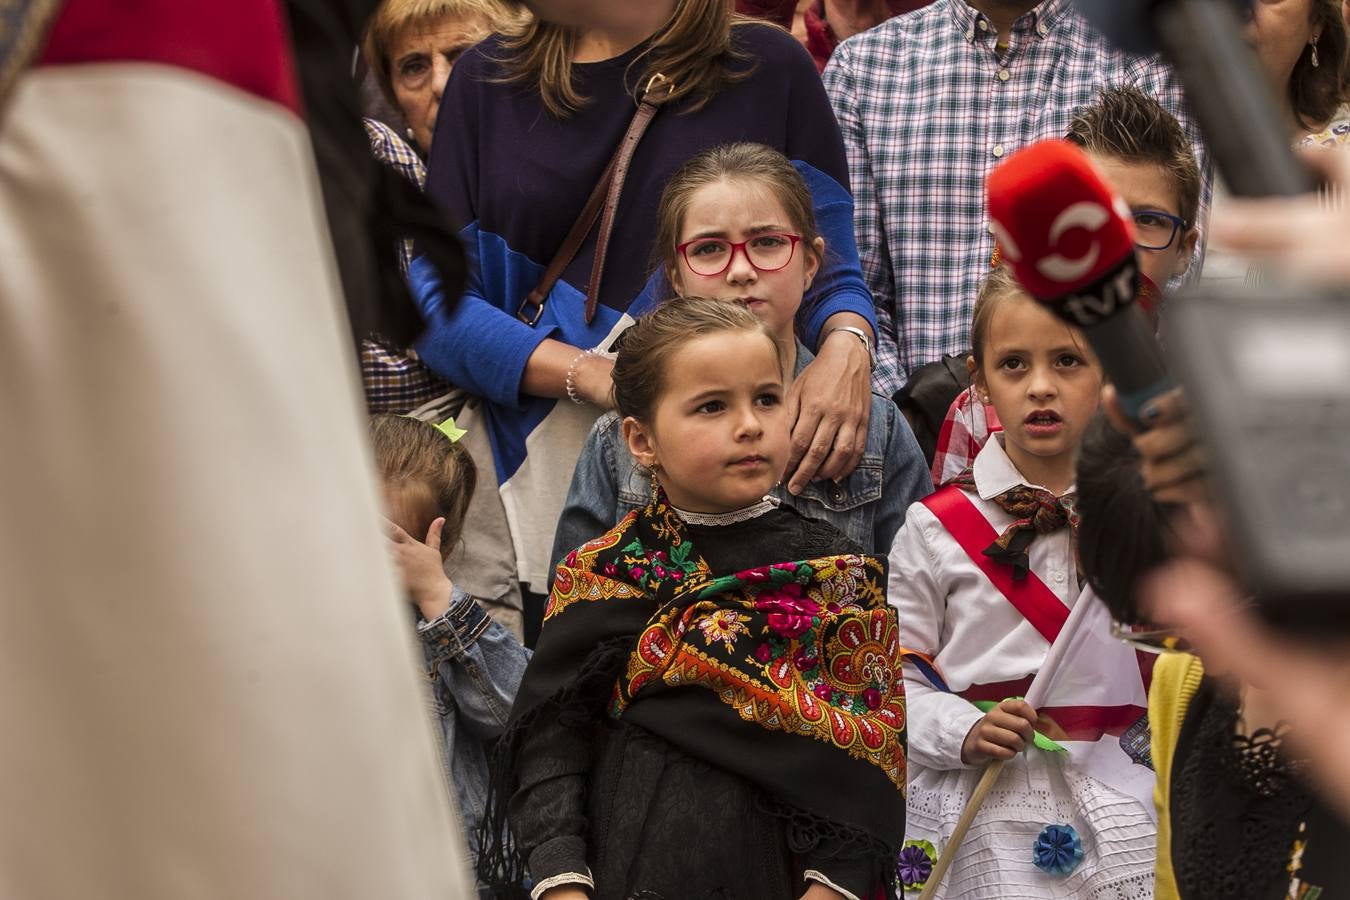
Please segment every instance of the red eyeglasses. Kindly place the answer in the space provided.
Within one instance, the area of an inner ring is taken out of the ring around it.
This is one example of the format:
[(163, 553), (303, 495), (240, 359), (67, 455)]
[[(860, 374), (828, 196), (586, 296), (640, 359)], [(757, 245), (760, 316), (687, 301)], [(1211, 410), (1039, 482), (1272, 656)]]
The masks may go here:
[(721, 275), (730, 267), (737, 251), (743, 252), (752, 267), (761, 272), (770, 272), (782, 269), (790, 263), (795, 253), (795, 248), (802, 238), (797, 234), (773, 232), (766, 232), (740, 242), (715, 237), (699, 238), (678, 245), (677, 249), (690, 269), (697, 275), (708, 277)]

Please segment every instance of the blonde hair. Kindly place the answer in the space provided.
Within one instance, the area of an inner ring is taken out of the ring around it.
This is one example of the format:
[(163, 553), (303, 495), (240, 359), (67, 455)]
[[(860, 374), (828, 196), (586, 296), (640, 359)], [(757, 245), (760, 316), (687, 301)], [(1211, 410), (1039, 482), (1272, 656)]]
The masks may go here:
[(474, 493), (477, 477), (476, 466), (468, 452), (433, 425), (407, 416), (382, 414), (371, 417), (369, 425), (377, 470), (386, 487), (414, 517), (416, 532), (410, 536), (422, 541), (433, 521), (440, 516), (446, 518), (439, 549), (443, 557), (449, 554), (461, 537), (469, 503)]
[(643, 316), (620, 337), (617, 355), (612, 374), (615, 405), (620, 416), (650, 422), (664, 387), (668, 361), (689, 341), (720, 332), (744, 331), (761, 334), (773, 345), (782, 365), (781, 349), (761, 320), (738, 302), (691, 296), (676, 296)]
[(972, 317), (971, 334), (971, 354), (978, 367), (982, 368), (984, 350), (987, 344), (994, 309), (1000, 300), (1014, 296), (1030, 297), (1006, 264), (1001, 264), (990, 271), (980, 286)]
[(659, 204), (655, 252), (668, 277), (678, 269), (678, 254), (676, 250), (687, 212), (695, 194), (704, 187), (724, 181), (753, 181), (766, 187), (782, 205), (789, 219), (788, 223), (802, 238), (803, 251), (820, 257), (815, 245), (819, 234), (814, 215), (814, 205), (809, 189), (801, 175), (784, 154), (767, 146), (746, 141), (716, 147), (700, 152), (685, 162), (667, 182)]
[[(649, 47), (631, 63), (624, 79), (636, 70), (637, 76), (628, 86), (635, 99), (654, 74), (661, 73), (675, 85), (669, 101), (691, 98), (690, 109), (697, 109), (726, 85), (741, 81), (751, 73), (749, 66), (732, 66), (748, 59), (733, 48), (732, 27), (754, 22), (767, 24), (732, 12), (731, 0), (678, 0), (672, 16), (652, 38)], [(563, 120), (589, 103), (573, 84), (573, 59), (580, 30), (534, 19), (521, 27), (507, 30), (502, 45), (509, 55), (500, 61), (507, 71), (500, 81), (537, 86), (547, 112)]]
[(509, 9), (497, 0), (384, 0), (371, 18), (362, 45), (362, 52), (385, 99), (396, 109), (400, 108), (393, 89), (392, 57), (395, 42), (409, 29), (431, 26), (446, 18), (481, 19), (485, 27), (481, 37), (497, 31), (521, 26), (530, 16)]

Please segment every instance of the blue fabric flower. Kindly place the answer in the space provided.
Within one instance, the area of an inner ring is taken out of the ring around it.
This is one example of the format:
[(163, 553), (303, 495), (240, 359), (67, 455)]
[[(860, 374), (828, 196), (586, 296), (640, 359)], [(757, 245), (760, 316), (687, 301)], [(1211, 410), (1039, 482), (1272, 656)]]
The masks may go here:
[(1084, 853), (1080, 839), (1075, 830), (1069, 825), (1047, 825), (1042, 831), (1033, 845), (1033, 861), (1037, 868), (1050, 874), (1066, 876), (1073, 872), (1083, 859)]
[(896, 873), (897, 881), (904, 890), (916, 890), (925, 886), (936, 861), (936, 852), (932, 844), (925, 840), (911, 840), (905, 842), (897, 858)]

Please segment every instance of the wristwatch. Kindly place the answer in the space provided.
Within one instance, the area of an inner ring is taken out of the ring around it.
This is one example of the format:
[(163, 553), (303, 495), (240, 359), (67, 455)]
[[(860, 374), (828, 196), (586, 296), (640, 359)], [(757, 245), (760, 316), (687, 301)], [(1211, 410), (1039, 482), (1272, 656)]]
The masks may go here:
[(877, 362), (876, 351), (871, 338), (867, 334), (863, 329), (853, 326), (844, 325), (833, 328), (825, 335), (826, 339), (831, 334), (838, 332), (846, 332), (852, 334), (860, 340), (868, 353), (871, 365), (874, 368)]

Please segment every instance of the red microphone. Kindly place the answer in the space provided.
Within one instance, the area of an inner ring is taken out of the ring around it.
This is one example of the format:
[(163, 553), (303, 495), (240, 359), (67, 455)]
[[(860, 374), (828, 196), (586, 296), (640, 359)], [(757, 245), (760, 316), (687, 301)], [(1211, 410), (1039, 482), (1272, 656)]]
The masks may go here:
[(990, 173), (986, 182), (992, 227), (1004, 259), (1028, 293), (1074, 327), (1081, 328), (1115, 386), (1124, 412), (1136, 421), (1140, 407), (1172, 386), (1151, 326), (1135, 302), (1141, 288), (1141, 277), (1135, 255), (1132, 215), (1122, 200), (1105, 184), (1083, 151), (1064, 141), (1053, 140), (1036, 143), (1012, 155)]

